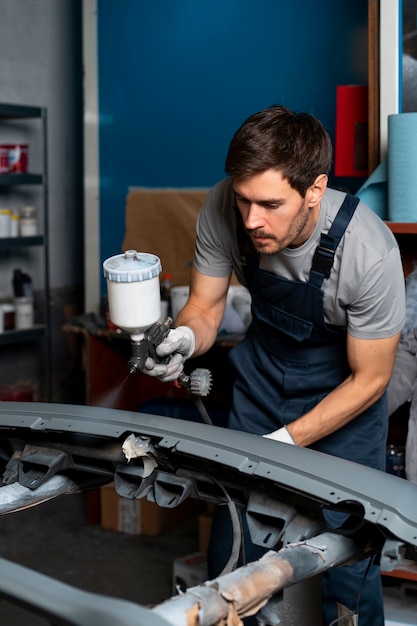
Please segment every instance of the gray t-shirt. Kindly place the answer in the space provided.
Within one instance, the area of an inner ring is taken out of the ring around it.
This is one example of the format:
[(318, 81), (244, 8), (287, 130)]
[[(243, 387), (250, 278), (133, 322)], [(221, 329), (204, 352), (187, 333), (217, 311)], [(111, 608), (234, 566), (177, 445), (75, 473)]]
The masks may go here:
[[(361, 339), (374, 339), (390, 337), (402, 330), (405, 317), (405, 296), (404, 279), (400, 254), (396, 240), (390, 230), (376, 214), (362, 202), (360, 202), (337, 249), (330, 277), (323, 282), (325, 317), (326, 323), (344, 327), (351, 336)], [(235, 231), (234, 208), (235, 200), (230, 177), (226, 178), (213, 187), (202, 207), (197, 220), (197, 239), (194, 266), (202, 274), (214, 277), (227, 277), (234, 270), (239, 281), (246, 286), (243, 274)], [(328, 232), (345, 197), (345, 193), (328, 188), (322, 201), (318, 220), (314, 232), (302, 246), (294, 249), (287, 248), (274, 255), (260, 255), (260, 267), (281, 277), (293, 280), (308, 282), (314, 252), (323, 232)]]

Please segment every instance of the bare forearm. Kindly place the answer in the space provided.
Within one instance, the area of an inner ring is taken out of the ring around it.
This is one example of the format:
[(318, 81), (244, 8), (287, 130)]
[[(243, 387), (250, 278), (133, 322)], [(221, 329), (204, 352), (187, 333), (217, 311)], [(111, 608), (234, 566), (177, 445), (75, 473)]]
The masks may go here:
[(303, 446), (308, 446), (334, 432), (362, 413), (380, 398), (388, 385), (392, 372), (400, 334), (388, 338), (375, 340), (361, 340), (347, 335), (347, 351), (351, 374), (310, 411), (293, 422), (288, 429), (296, 444)]
[(310, 411), (293, 422), (288, 426), (288, 430), (297, 445), (306, 447), (342, 428), (347, 423), (362, 413), (381, 397), (386, 387), (386, 381), (365, 385), (357, 381), (352, 377), (350, 377), (330, 393)]
[(196, 341), (194, 356), (198, 356), (208, 351), (214, 343), (222, 320), (227, 298), (227, 293), (230, 280), (229, 276), (221, 278), (214, 278), (201, 274), (193, 268), (191, 276), (190, 295), (185, 306), (179, 313), (175, 322), (175, 326), (188, 326), (194, 332)]

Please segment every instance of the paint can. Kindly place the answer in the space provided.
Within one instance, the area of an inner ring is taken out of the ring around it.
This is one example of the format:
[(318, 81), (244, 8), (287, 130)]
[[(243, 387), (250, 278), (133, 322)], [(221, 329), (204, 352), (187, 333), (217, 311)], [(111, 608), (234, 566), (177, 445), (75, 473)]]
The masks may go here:
[(11, 330), (15, 329), (15, 306), (11, 303), (5, 302), (0, 304), (0, 333)]
[(0, 173), (27, 173), (28, 169), (28, 144), (19, 144), (0, 144)]
[(6, 238), (11, 236), (11, 224), (12, 210), (5, 208), (0, 208), (0, 237)]
[(31, 236), (35, 236), (38, 234), (37, 219), (37, 215), (36, 208), (32, 206), (26, 206), (20, 208), (20, 223), (19, 228), (20, 236), (25, 237)]
[(15, 326), (16, 330), (21, 330), (33, 327), (34, 323), (34, 302), (33, 297), (27, 296), (17, 297), (14, 299), (15, 313)]

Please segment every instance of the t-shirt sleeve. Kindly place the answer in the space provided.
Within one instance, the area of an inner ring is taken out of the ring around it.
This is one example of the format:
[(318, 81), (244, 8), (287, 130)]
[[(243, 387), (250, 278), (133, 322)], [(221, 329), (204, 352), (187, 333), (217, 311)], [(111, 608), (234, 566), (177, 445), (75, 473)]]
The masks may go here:
[(347, 312), (348, 332), (354, 337), (361, 339), (369, 339), (386, 338), (394, 335), (402, 330), (405, 319), (405, 283), (399, 249), (394, 245), (388, 250), (386, 255), (369, 268), (362, 280), (354, 300), (350, 302)]
[(225, 223), (225, 213), (224, 208), (221, 204), (220, 198), (216, 198), (215, 190), (212, 190), (208, 195), (201, 209), (197, 219), (196, 230), (196, 248), (195, 252), (194, 265), (197, 270), (203, 274), (214, 277), (225, 277), (230, 275), (233, 269), (231, 249), (230, 216), (229, 223)]

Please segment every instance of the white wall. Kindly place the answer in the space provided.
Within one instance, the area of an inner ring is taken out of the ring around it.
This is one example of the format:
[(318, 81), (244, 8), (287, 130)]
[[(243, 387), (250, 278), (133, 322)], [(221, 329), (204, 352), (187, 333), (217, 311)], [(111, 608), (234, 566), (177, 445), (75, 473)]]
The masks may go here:
[(96, 312), (99, 307), (100, 299), (100, 285), (98, 279), (98, 269), (100, 256), (99, 201), (99, 172), (98, 103), (97, 13), (97, 0), (83, 0), (83, 52), (84, 74), (84, 205), (84, 258), (85, 262), (84, 281), (84, 299), (86, 311)]
[[(82, 51), (81, 28), (81, 6), (79, 0), (0, 0), (0, 102), (5, 103), (44, 106), (48, 108), (49, 208), (50, 280), (52, 288), (83, 283), (82, 238), (82, 128), (81, 65)], [(9, 276), (3, 265), (0, 274), (0, 298), (9, 288)], [(0, 143), (2, 138), (0, 126)]]

